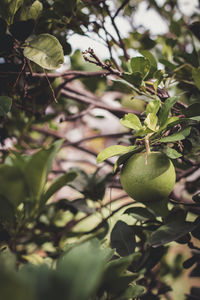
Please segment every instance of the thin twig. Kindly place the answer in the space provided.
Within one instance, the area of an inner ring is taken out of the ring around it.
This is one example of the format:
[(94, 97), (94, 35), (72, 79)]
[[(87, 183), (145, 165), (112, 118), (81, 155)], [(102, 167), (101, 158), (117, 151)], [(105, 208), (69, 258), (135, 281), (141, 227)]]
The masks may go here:
[(126, 3), (127, 5), (130, 0), (125, 0), (117, 10), (113, 17), (113, 19), (115, 19), (119, 13), (126, 5)]

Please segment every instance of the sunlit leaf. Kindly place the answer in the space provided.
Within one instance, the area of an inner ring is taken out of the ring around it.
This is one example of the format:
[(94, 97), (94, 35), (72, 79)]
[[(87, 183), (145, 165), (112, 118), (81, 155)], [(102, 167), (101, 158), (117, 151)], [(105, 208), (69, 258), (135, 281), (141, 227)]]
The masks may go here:
[(146, 115), (148, 115), (150, 113), (154, 114), (155, 115), (156, 115), (160, 107), (160, 102), (161, 104), (160, 100), (156, 99), (155, 99), (151, 101), (147, 104), (146, 111)]
[(129, 147), (121, 145), (113, 145), (103, 150), (98, 154), (97, 159), (97, 163), (100, 163), (109, 158), (115, 156), (121, 155), (127, 153), (131, 151), (136, 147), (134, 146), (129, 146)]
[(39, 16), (41, 13), (43, 9), (43, 4), (39, 1), (38, 0), (34, 1), (30, 6), (22, 6), (22, 8), (20, 12), (20, 20), (24, 20), (23, 21), (30, 19), (36, 20)]
[(59, 68), (63, 63), (64, 61), (64, 56), (62, 47), (58, 40), (53, 36), (49, 34), (40, 34), (40, 35), (33, 37), (31, 40), (27, 41), (27, 44), (24, 49), (24, 56), (30, 60), (34, 62), (45, 69), (51, 70)]
[(156, 131), (157, 123), (158, 119), (156, 115), (152, 113), (149, 113), (144, 121), (144, 123), (147, 127), (148, 128), (153, 131)]
[(169, 158), (174, 159), (176, 159), (182, 156), (182, 154), (177, 151), (176, 150), (169, 147), (166, 147), (166, 154)]
[(120, 122), (123, 126), (136, 130), (136, 131), (142, 129), (142, 125), (139, 118), (134, 114), (129, 113), (127, 114), (121, 119), (120, 118)]

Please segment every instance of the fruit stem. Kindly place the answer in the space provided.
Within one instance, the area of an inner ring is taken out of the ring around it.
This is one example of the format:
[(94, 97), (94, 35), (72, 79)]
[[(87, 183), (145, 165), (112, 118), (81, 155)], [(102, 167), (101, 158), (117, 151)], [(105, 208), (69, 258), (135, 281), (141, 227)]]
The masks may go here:
[(149, 139), (152, 134), (152, 133), (148, 134), (147, 134), (145, 138), (145, 144), (146, 152), (145, 161), (145, 165), (149, 164), (148, 163), (148, 156), (151, 152), (149, 143)]

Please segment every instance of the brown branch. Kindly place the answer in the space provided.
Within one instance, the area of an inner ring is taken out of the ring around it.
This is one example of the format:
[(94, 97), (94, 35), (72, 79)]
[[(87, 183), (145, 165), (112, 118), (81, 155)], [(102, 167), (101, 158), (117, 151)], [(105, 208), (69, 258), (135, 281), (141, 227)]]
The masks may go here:
[(124, 1), (121, 5), (117, 10), (113, 17), (113, 19), (115, 19), (121, 10), (127, 5), (130, 0), (124, 0)]
[(86, 104), (92, 104), (96, 107), (104, 109), (120, 117), (124, 115), (126, 113), (133, 113), (139, 115), (140, 115), (140, 112), (130, 109), (119, 107), (112, 107), (102, 102), (100, 102), (101, 100), (97, 97), (96, 97), (92, 99), (88, 96), (80, 95), (77, 91), (73, 90), (70, 91), (65, 88), (61, 90), (61, 93), (67, 97), (71, 99), (77, 100), (78, 102), (82, 102)]
[(109, 16), (111, 20), (111, 22), (115, 30), (119, 40), (120, 44), (121, 47), (124, 53), (124, 56), (127, 61), (130, 59), (130, 56), (128, 55), (126, 47), (124, 42), (122, 38), (121, 37), (119, 30), (115, 22), (115, 17), (112, 17), (108, 6), (105, 3), (105, 6), (104, 6), (106, 9)]
[[(111, 63), (109, 62), (104, 63), (94, 52), (95, 51), (91, 48), (88, 48), (88, 49), (82, 52), (84, 60), (88, 62), (92, 63), (108, 71), (112, 74), (119, 76), (122, 76), (122, 72), (112, 67)], [(89, 59), (87, 55), (89, 55), (90, 58)], [(90, 59), (91, 58), (93, 59)]]
[[(42, 78), (47, 76), (50, 78), (55, 78), (60, 77), (64, 78), (69, 76), (73, 76), (77, 75), (83, 77), (88, 77), (101, 76), (105, 76), (110, 75), (110, 72), (106, 71), (108, 70), (99, 71), (95, 71), (91, 72), (74, 70), (70, 70), (60, 73), (57, 72), (53, 73), (46, 73), (48, 74), (42, 73), (36, 73), (34, 72), (32, 73), (28, 71), (24, 72), (25, 74), (25, 75), (34, 77), (38, 78)], [(18, 75), (19, 73), (20, 72), (8, 71), (0, 71), (0, 75), (2, 75), (7, 77), (10, 75)]]
[(73, 121), (84, 116), (85, 115), (96, 106), (94, 104), (90, 104), (87, 108), (87, 109), (81, 111), (81, 112), (68, 116), (67, 116), (63, 119), (62, 120), (61, 122), (60, 120), (61, 123), (65, 121)]
[(188, 176), (195, 172), (195, 171), (199, 169), (199, 166), (197, 165), (195, 166), (190, 167), (192, 168), (188, 168), (188, 169), (181, 172), (177, 175), (176, 180), (177, 181), (178, 181), (183, 178)]
[(96, 139), (103, 138), (116, 138), (121, 137), (125, 135), (126, 135), (130, 134), (127, 132), (124, 132), (120, 133), (106, 134), (102, 134), (89, 137), (84, 138), (79, 140), (80, 141), (74, 142), (67, 142), (63, 145), (67, 146), (74, 145), (78, 145), (82, 143)]

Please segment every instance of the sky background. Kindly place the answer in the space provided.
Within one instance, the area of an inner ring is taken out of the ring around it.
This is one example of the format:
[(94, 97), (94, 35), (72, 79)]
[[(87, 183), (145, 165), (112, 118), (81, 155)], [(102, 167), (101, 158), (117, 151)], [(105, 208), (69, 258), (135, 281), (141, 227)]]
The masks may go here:
[[(168, 29), (167, 25), (155, 10), (151, 9), (147, 10), (147, 4), (145, 1), (140, 3), (139, 8), (134, 17), (134, 21), (136, 26), (142, 25), (145, 28), (150, 30), (155, 35), (159, 34), (161, 35), (166, 33)], [(89, 47), (93, 48), (95, 52), (100, 58), (104, 59), (109, 57), (109, 53), (107, 48), (99, 40), (99, 42), (87, 37), (82, 36), (77, 34), (73, 34), (68, 40), (68, 41), (72, 46), (73, 51), (79, 49), (82, 51), (86, 50)], [(198, 11), (198, 0), (180, 0), (178, 1), (181, 12), (185, 15), (189, 17), (194, 11)], [(131, 30), (132, 30), (130, 24), (122, 17), (120, 16), (116, 18), (116, 22), (119, 29), (124, 29), (120, 31), (122, 37), (126, 37)], [(114, 30), (111, 25), (107, 21), (107, 28), (112, 35), (117, 36)], [(162, 6), (165, 0), (157, 0), (158, 5)], [(111, 7), (112, 9), (112, 1), (108, 1)], [(177, 14), (177, 20), (179, 17)]]

